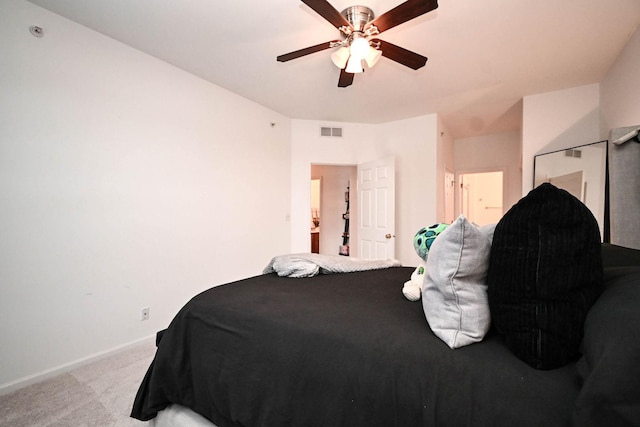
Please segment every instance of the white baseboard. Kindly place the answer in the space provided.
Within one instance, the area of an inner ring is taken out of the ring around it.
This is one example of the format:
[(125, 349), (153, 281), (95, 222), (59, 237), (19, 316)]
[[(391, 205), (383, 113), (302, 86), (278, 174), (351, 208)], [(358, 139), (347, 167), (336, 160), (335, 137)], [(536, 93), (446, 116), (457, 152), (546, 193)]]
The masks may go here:
[(148, 342), (155, 342), (156, 334), (149, 336), (97, 353), (87, 357), (83, 358), (31, 375), (19, 379), (11, 382), (0, 385), (0, 396), (7, 394), (20, 389), (46, 380), (68, 372), (80, 367), (113, 355), (123, 351)]

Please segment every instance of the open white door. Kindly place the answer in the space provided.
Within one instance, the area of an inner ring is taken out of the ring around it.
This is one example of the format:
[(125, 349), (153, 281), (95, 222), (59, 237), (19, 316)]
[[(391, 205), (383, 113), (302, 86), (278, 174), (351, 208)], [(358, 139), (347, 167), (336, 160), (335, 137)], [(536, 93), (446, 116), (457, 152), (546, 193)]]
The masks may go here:
[(454, 208), (455, 204), (455, 174), (447, 168), (445, 168), (444, 184), (445, 206), (445, 222), (450, 224), (454, 222), (455, 218)]
[(393, 156), (371, 162), (362, 164), (357, 166), (358, 182), (358, 203), (359, 207), (358, 218), (358, 257), (366, 259), (395, 259), (395, 164)]
[(468, 220), (475, 223), (480, 226), (491, 224), (496, 224), (503, 216), (503, 171), (497, 171), (495, 172), (488, 172), (460, 174), (461, 192), (461, 202), (462, 212)]

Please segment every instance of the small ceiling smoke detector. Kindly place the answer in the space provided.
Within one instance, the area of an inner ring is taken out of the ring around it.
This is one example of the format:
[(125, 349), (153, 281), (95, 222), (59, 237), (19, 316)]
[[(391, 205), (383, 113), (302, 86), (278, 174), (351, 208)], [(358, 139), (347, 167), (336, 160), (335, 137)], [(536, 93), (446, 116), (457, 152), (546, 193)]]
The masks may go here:
[(36, 26), (34, 25), (29, 28), (32, 35), (36, 37), (41, 38), (44, 36), (44, 31), (42, 27)]

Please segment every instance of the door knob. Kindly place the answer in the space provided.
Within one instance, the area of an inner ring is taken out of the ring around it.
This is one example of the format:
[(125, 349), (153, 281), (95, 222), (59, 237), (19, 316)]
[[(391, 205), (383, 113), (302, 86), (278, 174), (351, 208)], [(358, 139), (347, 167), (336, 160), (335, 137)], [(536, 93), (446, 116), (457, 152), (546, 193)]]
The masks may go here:
[(389, 233), (388, 232), (385, 236), (386, 239), (392, 239), (390, 238), (394, 237), (396, 236)]

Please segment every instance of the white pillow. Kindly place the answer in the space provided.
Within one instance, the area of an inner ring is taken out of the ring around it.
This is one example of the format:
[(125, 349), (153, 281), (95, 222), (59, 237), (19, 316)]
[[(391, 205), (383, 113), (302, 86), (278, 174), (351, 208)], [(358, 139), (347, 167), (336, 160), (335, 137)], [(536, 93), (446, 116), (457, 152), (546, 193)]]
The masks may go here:
[(491, 246), (490, 237), (492, 228), (481, 229), (461, 215), (434, 240), (427, 259), (422, 296), (424, 312), (432, 331), (451, 348), (457, 348), (481, 341), (488, 331), (490, 324), (490, 314), (488, 301), (486, 280)]

